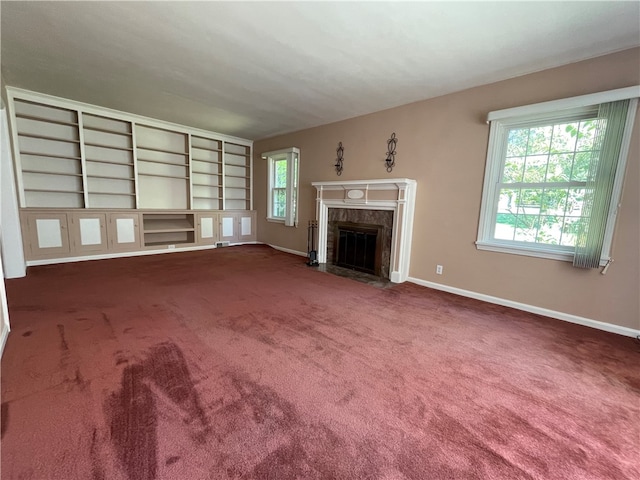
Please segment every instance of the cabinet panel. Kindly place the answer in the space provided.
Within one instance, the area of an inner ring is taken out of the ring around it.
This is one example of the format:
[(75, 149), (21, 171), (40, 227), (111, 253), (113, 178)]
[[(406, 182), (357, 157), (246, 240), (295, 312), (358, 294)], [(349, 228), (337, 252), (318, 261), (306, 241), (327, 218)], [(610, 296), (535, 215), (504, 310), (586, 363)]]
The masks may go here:
[(232, 243), (256, 241), (256, 236), (255, 228), (256, 222), (256, 211), (244, 211), (242, 212), (222, 212), (220, 215), (220, 240)]
[(105, 213), (77, 213), (71, 214), (72, 224), (71, 234), (73, 239), (73, 247), (74, 253), (83, 253), (87, 252), (102, 253), (107, 253), (108, 248), (107, 244), (106, 217)]
[(140, 249), (141, 245), (139, 214), (118, 213), (110, 214), (109, 223), (109, 245), (111, 250), (116, 251), (127, 251)]
[(197, 240), (198, 244), (206, 245), (207, 244), (213, 244), (217, 242), (219, 237), (218, 232), (219, 225), (218, 218), (218, 214), (212, 213), (203, 213), (197, 215)]
[(236, 243), (238, 240), (237, 217), (235, 214), (224, 213), (220, 215), (220, 220), (219, 224), (220, 228), (220, 241), (227, 241), (231, 243)]
[(239, 240), (242, 242), (256, 241), (256, 237), (257, 238), (255, 229), (256, 223), (256, 212), (252, 211), (251, 212), (241, 213), (238, 214), (239, 220)]
[(24, 240), (25, 248), (25, 255), (27, 259), (42, 258), (53, 258), (66, 255), (70, 253), (70, 248), (67, 215), (64, 213), (33, 213), (29, 212), (22, 215), (26, 233)]

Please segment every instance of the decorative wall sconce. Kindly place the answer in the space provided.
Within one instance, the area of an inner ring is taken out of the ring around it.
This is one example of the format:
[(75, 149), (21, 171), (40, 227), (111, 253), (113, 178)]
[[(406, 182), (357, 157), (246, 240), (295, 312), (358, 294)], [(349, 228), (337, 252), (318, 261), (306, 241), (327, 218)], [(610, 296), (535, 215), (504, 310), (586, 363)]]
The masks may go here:
[(386, 171), (390, 173), (395, 165), (396, 145), (398, 140), (397, 140), (395, 132), (393, 132), (390, 138), (387, 142), (388, 148), (387, 156), (385, 160)]
[(342, 145), (342, 142), (339, 142), (338, 147), (336, 150), (337, 154), (336, 164), (335, 165), (336, 173), (339, 177), (341, 175), (343, 168), (343, 157), (344, 149)]

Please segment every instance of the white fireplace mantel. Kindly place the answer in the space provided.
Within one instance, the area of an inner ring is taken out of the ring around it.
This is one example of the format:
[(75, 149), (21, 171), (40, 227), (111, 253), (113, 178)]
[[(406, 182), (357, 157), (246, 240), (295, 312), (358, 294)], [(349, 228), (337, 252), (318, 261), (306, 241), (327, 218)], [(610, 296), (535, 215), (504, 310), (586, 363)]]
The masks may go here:
[(402, 178), (392, 179), (358, 180), (311, 182), (317, 190), (317, 204), (316, 217), (318, 221), (318, 263), (327, 263), (327, 244), (328, 212), (329, 208), (341, 208), (375, 210), (390, 210), (394, 212), (390, 264), (390, 281), (397, 283), (405, 282), (409, 274), (412, 232), (417, 180)]

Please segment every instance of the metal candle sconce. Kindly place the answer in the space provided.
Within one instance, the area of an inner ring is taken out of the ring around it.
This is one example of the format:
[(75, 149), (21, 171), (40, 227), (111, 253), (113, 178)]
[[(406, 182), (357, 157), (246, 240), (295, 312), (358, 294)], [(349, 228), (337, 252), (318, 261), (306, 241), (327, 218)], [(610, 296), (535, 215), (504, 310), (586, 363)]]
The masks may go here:
[(340, 176), (342, 172), (343, 168), (343, 157), (344, 149), (342, 145), (342, 142), (339, 142), (338, 147), (336, 150), (337, 154), (337, 157), (335, 167), (337, 175)]
[(397, 142), (396, 134), (392, 132), (391, 138), (387, 141), (388, 149), (387, 156), (385, 160), (386, 171), (390, 173), (395, 165), (396, 146)]

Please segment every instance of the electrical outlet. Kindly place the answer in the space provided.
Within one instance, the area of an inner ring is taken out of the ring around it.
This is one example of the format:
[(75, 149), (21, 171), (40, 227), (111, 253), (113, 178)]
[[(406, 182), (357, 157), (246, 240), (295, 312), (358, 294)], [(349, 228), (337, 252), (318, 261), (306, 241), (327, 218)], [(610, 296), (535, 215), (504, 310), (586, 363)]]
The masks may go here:
[(437, 265), (436, 268), (436, 274), (441, 275), (443, 274), (443, 266), (441, 265)]
[(171, 244), (166, 247), (169, 249), (175, 249), (175, 245), (173, 244)]

